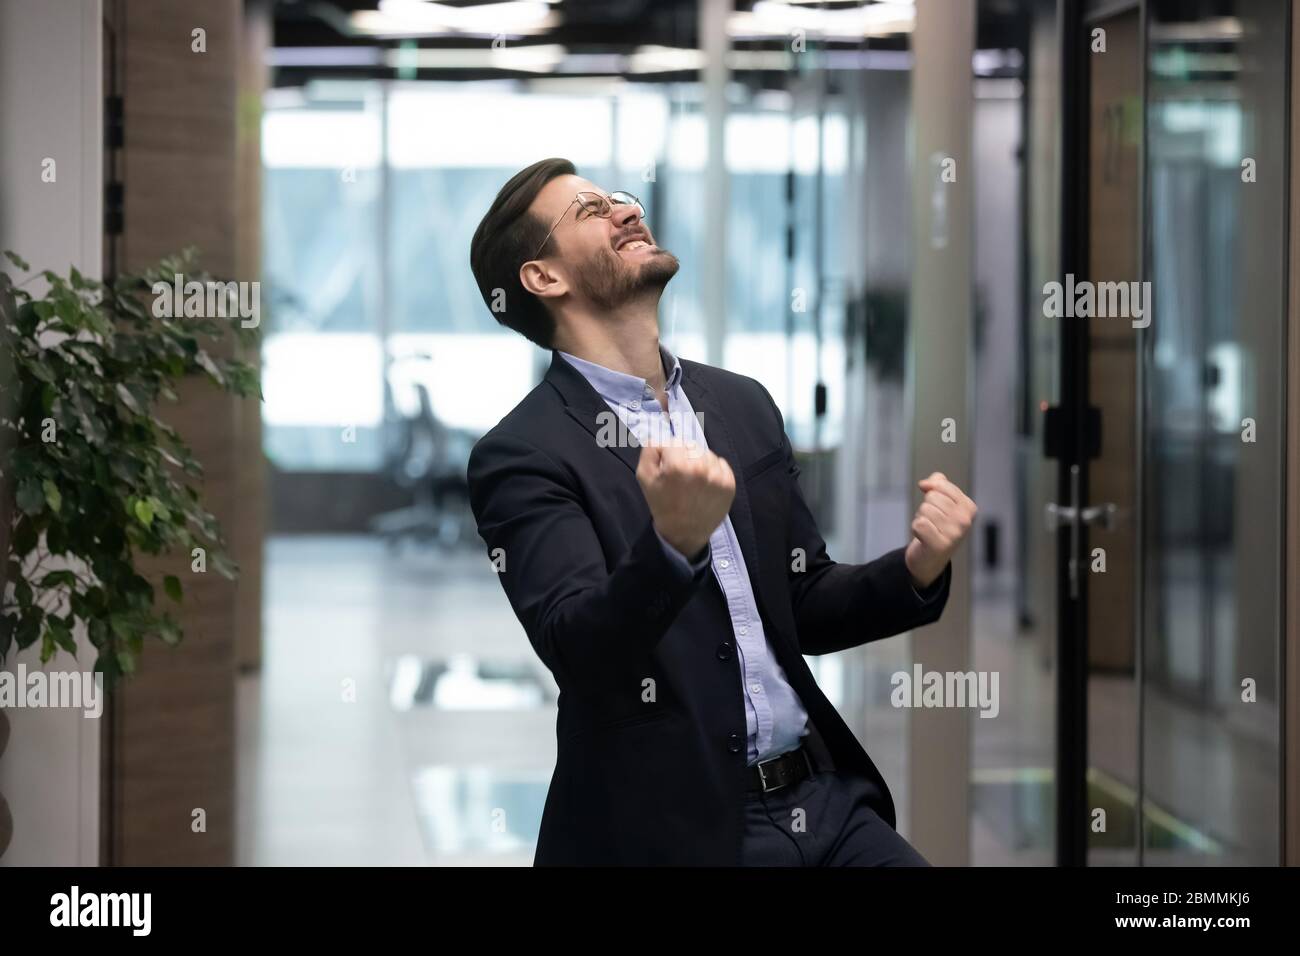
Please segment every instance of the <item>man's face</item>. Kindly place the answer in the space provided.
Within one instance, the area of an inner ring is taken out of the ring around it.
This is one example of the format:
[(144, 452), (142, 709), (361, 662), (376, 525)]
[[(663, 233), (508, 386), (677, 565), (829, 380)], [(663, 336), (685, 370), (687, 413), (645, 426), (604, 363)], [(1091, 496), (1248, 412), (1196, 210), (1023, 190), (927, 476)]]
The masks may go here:
[(560, 220), (538, 257), (563, 282), (563, 290), (574, 293), (600, 309), (609, 310), (651, 290), (659, 292), (679, 269), (679, 262), (671, 253), (657, 246), (649, 229), (640, 219), (638, 207), (633, 204), (611, 204), (609, 217), (596, 216), (574, 200), (578, 192), (588, 192), (608, 196), (609, 192), (578, 176), (564, 175), (552, 180), (541, 190), (530, 208), (531, 213), (548, 228)]

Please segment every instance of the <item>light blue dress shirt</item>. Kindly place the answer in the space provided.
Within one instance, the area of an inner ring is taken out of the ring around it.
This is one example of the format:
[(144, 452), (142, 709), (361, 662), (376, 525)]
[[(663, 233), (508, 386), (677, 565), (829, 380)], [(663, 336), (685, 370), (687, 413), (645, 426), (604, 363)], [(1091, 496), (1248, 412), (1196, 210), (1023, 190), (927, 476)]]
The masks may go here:
[[(711, 534), (708, 552), (699, 563), (709, 559), (726, 601), (739, 658), (746, 715), (748, 765), (752, 765), (796, 748), (808, 731), (808, 716), (765, 636), (751, 584), (730, 516)], [(652, 433), (661, 444), (668, 439), (699, 443), (699, 448), (708, 448), (703, 430), (681, 385), (682, 368), (676, 357), (660, 345), (663, 368), (668, 371), (666, 388), (669, 409), (661, 409), (656, 395), (645, 379), (615, 371), (559, 350), (559, 354), (581, 373), (642, 445)], [(660, 537), (666, 551), (688, 575), (693, 570), (687, 558)]]

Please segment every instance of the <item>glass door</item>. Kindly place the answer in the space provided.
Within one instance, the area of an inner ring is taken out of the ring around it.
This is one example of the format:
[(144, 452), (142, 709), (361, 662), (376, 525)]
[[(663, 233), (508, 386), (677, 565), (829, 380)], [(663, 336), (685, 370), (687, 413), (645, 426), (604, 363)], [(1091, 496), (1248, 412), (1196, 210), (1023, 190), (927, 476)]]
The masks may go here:
[[(1061, 289), (1061, 402), (1048, 413), (1047, 440), (1059, 460), (1057, 498), (1045, 510), (1058, 546), (1057, 859), (1063, 865), (1259, 865), (1279, 862), (1284, 343), (1288, 4), (1280, 0), (1209, 4), (1149, 0), (1117, 9), (1114, 4), (1085, 5), (1065, 43), (1078, 68), (1066, 71)], [(1070, 103), (1070, 76), (1077, 78), (1079, 100)]]
[(1285, 291), (1288, 2), (1255, 0), (1206, 5), (1158, 0), (1148, 3), (1147, 87), (1148, 275), (1156, 292), (1144, 361), (1148, 410), (1145, 459), (1141, 738), (1139, 787), (1142, 797), (1140, 860), (1147, 865), (1268, 865), (1280, 862), (1281, 569)]

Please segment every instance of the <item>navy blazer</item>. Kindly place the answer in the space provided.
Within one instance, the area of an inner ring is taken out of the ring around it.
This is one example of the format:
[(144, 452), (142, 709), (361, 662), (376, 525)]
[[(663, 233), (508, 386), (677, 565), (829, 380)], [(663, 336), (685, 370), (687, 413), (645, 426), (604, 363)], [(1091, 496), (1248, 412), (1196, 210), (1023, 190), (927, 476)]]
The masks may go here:
[[(559, 684), (556, 763), (543, 813), (534, 865), (739, 865), (746, 783), (746, 728), (740, 670), (726, 605), (708, 562), (688, 578), (665, 554), (635, 474), (640, 448), (597, 442), (609, 408), (579, 372), (555, 353), (545, 379), (475, 445), (467, 467), (471, 504), (480, 535), (498, 566), (506, 594), (535, 651)], [(897, 820), (888, 788), (871, 759), (818, 687), (803, 656), (835, 652), (937, 621), (948, 596), (951, 563), (924, 599), (914, 591), (901, 546), (864, 565), (832, 562), (797, 482), (799, 473), (779, 410), (764, 387), (753, 379), (682, 359), (684, 388), (701, 421), (710, 450), (727, 460), (736, 476), (736, 494), (730, 510), (768, 640), (838, 769), (868, 776), (879, 793), (874, 810), (893, 827)]]

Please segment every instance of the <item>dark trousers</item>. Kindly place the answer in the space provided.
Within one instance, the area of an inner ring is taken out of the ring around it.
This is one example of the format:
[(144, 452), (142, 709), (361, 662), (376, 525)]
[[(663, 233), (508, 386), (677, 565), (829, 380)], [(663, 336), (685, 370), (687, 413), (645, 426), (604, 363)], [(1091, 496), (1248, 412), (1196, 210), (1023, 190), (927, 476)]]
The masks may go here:
[(745, 823), (741, 863), (745, 866), (929, 866), (928, 862), (867, 804), (872, 783), (861, 775), (825, 770), (794, 785), (769, 792), (746, 794)]

